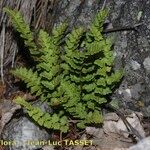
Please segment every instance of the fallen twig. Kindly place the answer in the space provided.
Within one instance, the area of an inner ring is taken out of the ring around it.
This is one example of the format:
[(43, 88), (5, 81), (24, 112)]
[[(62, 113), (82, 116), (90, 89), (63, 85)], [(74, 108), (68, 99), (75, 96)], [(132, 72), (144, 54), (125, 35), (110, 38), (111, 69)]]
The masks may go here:
[(110, 109), (116, 112), (116, 113), (122, 120), (126, 126), (129, 131), (129, 133), (137, 137), (139, 139), (137, 140), (142, 140), (143, 138), (138, 131), (134, 128), (132, 126), (128, 121), (125, 116), (121, 111), (109, 104), (108, 103), (105, 107), (110, 110)]
[(6, 29), (5, 24), (3, 21), (3, 25), (1, 38), (2, 40), (1, 49), (0, 53), (1, 51), (1, 58), (0, 63), (1, 69), (0, 67), (1, 73), (1, 80), (4, 85), (4, 71), (3, 73), (4, 66), (3, 65), (4, 57), (5, 43), (5, 27)]

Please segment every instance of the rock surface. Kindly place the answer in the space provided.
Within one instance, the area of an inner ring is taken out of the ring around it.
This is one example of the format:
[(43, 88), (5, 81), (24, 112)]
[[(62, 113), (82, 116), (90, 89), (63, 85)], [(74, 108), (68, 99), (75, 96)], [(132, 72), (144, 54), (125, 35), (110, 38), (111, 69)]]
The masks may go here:
[(148, 137), (144, 139), (137, 144), (129, 148), (129, 150), (149, 150), (150, 148), (150, 137)]
[(20, 110), (21, 106), (17, 105), (16, 105), (10, 101), (8, 100), (4, 100), (2, 101), (1, 99), (0, 104), (0, 136), (1, 138), (1, 134), (3, 130), (3, 129), (8, 122), (10, 121), (14, 114), (17, 110)]
[[(149, 70), (149, 63), (148, 65), (150, 52), (150, 48), (149, 41), (150, 43), (149, 36), (148, 36), (150, 32), (148, 28), (150, 21), (150, 17), (148, 9), (148, 6), (150, 6), (150, 2), (149, 0), (141, 1), (132, 0), (130, 1), (120, 0), (116, 0), (114, 1), (110, 1), (107, 5), (110, 10), (110, 23), (111, 21), (114, 28), (125, 27), (133, 27), (137, 24), (141, 23), (141, 25), (136, 27), (136, 30), (117, 32), (112, 34), (115, 36), (115, 41), (114, 48), (116, 56), (116, 64), (115, 69), (117, 69), (121, 67), (124, 68), (125, 72), (125, 76), (119, 88), (116, 92), (116, 96), (123, 105), (124, 107), (129, 108), (133, 110), (144, 110), (150, 104), (150, 100), (143, 98), (145, 97), (150, 98), (148, 92), (149, 94), (150, 89)], [(143, 102), (143, 106), (139, 106), (139, 102)]]
[[(11, 141), (15, 142), (6, 148), (9, 150), (31, 150), (39, 148), (40, 148), (44, 145), (32, 144), (28, 143), (28, 141), (34, 142), (39, 141), (45, 141), (49, 139), (50, 137), (50, 133), (44, 129), (40, 127), (32, 120), (31, 120), (23, 113), (24, 114), (13, 117), (11, 121), (6, 125), (5, 125), (4, 129), (2, 133), (2, 139), (7, 141)], [(51, 112), (49, 109), (48, 105), (44, 103), (38, 102), (36, 102), (32, 105), (37, 106), (38, 106), (44, 111)]]
[(33, 141), (31, 142), (37, 141), (41, 141), (48, 140), (49, 136), (48, 132), (43, 129), (40, 128), (31, 121), (29, 121), (29, 119), (25, 117), (22, 117), (18, 119), (13, 119), (10, 124), (7, 125), (4, 131), (3, 135), (2, 135), (4, 140), (14, 141), (15, 143), (14, 145), (10, 145), (8, 149), (11, 150), (31, 150), (39, 148), (43, 147), (35, 144), (31, 145), (33, 144), (28, 143), (28, 141)]

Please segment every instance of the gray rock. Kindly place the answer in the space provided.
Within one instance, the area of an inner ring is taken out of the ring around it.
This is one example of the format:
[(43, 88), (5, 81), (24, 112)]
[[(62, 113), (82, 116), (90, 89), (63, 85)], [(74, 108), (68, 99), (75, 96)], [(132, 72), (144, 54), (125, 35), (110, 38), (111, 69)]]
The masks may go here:
[(3, 99), (4, 100), (0, 100), (1, 101), (0, 104), (0, 116), (1, 114), (0, 121), (0, 136), (1, 138), (1, 134), (3, 130), (3, 129), (8, 122), (9, 122), (16, 111), (21, 109), (21, 106), (19, 105), (14, 104), (13, 102), (9, 100)]
[(42, 150), (54, 150), (54, 147), (52, 146), (46, 146), (42, 147)]
[(78, 0), (62, 0), (64, 1), (59, 1), (56, 8), (55, 7), (54, 15), (55, 13), (55, 18), (54, 23), (57, 24), (64, 21), (64, 20), (68, 20), (69, 24), (71, 28), (75, 26), (83, 25), (83, 26), (87, 27), (97, 11), (101, 5), (99, 4), (103, 2), (100, 0), (88, 0), (84, 1)]
[(109, 19), (115, 29), (116, 28), (132, 27), (137, 24), (142, 22), (141, 26), (136, 27), (137, 31), (131, 30), (112, 33), (115, 38), (114, 42), (115, 60), (115, 65), (114, 69), (116, 70), (120, 68), (124, 68), (124, 73), (125, 71), (124, 77), (119, 87), (116, 91), (114, 98), (119, 99), (124, 108), (129, 108), (133, 110), (140, 110), (141, 108), (136, 108), (136, 102), (139, 100), (144, 103), (150, 104), (150, 99), (148, 103), (146, 99), (142, 97), (147, 97), (147, 95), (150, 91), (150, 75), (149, 77), (150, 69), (150, 61), (148, 56), (150, 56), (150, 30), (148, 29), (150, 24), (150, 13), (147, 8), (150, 7), (150, 3), (149, 0), (141, 1), (132, 0), (128, 1), (122, 0), (117, 0), (113, 1), (107, 1), (106, 4), (110, 11), (108, 19)]
[(137, 144), (129, 148), (129, 150), (150, 150), (150, 137), (148, 137), (144, 139)]
[(150, 116), (150, 104), (148, 107), (144, 107), (142, 110), (144, 116), (149, 118)]
[[(27, 117), (28, 116), (24, 113), (27, 111), (24, 111), (23, 115), (20, 115), (13, 118), (12, 119), (4, 128), (2, 134), (2, 139), (6, 141), (12, 141), (16, 144), (12, 144), (7, 147), (8, 149), (9, 150), (33, 150), (38, 148), (42, 148), (43, 146), (43, 145), (32, 143), (34, 144), (29, 143), (28, 141), (34, 142), (39, 141), (46, 141), (51, 137), (49, 132), (45, 129), (36, 124), (31, 118)], [(42, 110), (51, 113), (49, 112), (53, 112), (51, 110), (46, 103), (36, 102), (34, 102), (33, 106), (37, 106), (41, 108)]]
[(7, 125), (6, 126), (2, 135), (3, 139), (7, 141), (14, 141), (15, 143), (14, 145), (10, 145), (8, 149), (11, 150), (31, 150), (39, 148), (40, 148), (44, 145), (37, 145), (28, 143), (28, 141), (41, 141), (48, 140), (50, 137), (49, 133), (45, 130), (39, 127), (27, 118), (26, 117), (22, 117), (18, 119), (14, 119)]
[(131, 87), (131, 94), (132, 98), (139, 100), (138, 99), (140, 98), (140, 94), (144, 91), (143, 86), (139, 83), (136, 84), (132, 86)]
[(133, 70), (137, 70), (140, 69), (141, 65), (137, 62), (133, 60), (132, 59), (131, 63)]
[(149, 57), (145, 58), (145, 59), (143, 63), (144, 67), (147, 71), (149, 74), (150, 72), (150, 57)]

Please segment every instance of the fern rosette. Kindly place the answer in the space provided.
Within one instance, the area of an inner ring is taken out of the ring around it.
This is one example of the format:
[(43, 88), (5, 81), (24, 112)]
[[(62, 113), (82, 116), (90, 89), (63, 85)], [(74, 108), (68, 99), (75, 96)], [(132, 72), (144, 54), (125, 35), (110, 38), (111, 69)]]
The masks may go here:
[(50, 129), (59, 130), (66, 133), (69, 129), (69, 122), (76, 119), (78, 128), (85, 128), (87, 124), (97, 124), (102, 123), (103, 119), (101, 110), (102, 104), (107, 103), (109, 95), (113, 92), (115, 85), (119, 82), (122, 77), (122, 70), (115, 71), (112, 69), (114, 60), (111, 41), (109, 38), (105, 38), (102, 33), (103, 29), (103, 25), (107, 14), (106, 10), (101, 11), (96, 15), (95, 20), (91, 23), (90, 27), (87, 31), (81, 27), (73, 29), (69, 34), (66, 34), (67, 24), (64, 23), (53, 29), (51, 35), (42, 30), (39, 32), (38, 41), (38, 47), (34, 41), (32, 34), (29, 27), (22, 18), (19, 12), (5, 8), (6, 13), (11, 17), (14, 26), (21, 36), (25, 41), (25, 45), (29, 48), (32, 57), (36, 60), (40, 57), (39, 61), (35, 61), (37, 65), (33, 66), (35, 71), (31, 69), (21, 68), (12, 71), (13, 74), (25, 82), (31, 93), (36, 95), (40, 99), (47, 102), (52, 109), (53, 107), (53, 113), (49, 114), (44, 112), (37, 107), (33, 107), (30, 103), (26, 102), (23, 98), (18, 97), (15, 102), (26, 108), (29, 115), (31, 117), (40, 125)]

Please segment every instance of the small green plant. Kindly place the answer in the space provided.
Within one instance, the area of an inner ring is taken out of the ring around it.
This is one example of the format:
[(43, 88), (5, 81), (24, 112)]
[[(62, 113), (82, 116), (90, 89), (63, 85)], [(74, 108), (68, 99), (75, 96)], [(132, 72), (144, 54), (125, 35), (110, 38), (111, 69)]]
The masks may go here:
[(25, 101), (22, 97), (17, 97), (16, 102), (26, 108), (29, 115), (31, 117), (40, 125), (50, 129), (59, 130), (63, 132), (67, 132), (69, 128), (69, 123), (72, 121), (77, 123), (77, 127), (84, 128), (88, 124), (98, 124), (103, 122), (102, 111), (101, 113), (102, 104), (107, 103), (108, 97), (112, 92), (115, 86), (120, 80), (122, 77), (122, 70), (115, 71), (112, 69), (114, 60), (113, 56), (111, 39), (105, 38), (102, 34), (103, 28), (103, 24), (107, 15), (107, 11), (105, 10), (98, 12), (95, 18), (88, 29), (85, 29), (81, 27), (73, 29), (68, 35), (66, 32), (68, 25), (63, 23), (53, 29), (51, 35), (42, 30), (40, 30), (38, 37), (38, 47), (34, 41), (33, 35), (28, 26), (24, 21), (20, 13), (5, 7), (5, 11), (11, 18), (13, 25), (24, 40), (25, 45), (29, 48), (31, 56), (35, 60), (36, 64), (33, 69), (19, 68), (12, 71), (14, 75), (24, 81), (32, 94), (36, 95), (40, 99), (47, 102), (53, 110), (51, 114), (43, 112), (40, 108), (31, 106), (31, 104)]

